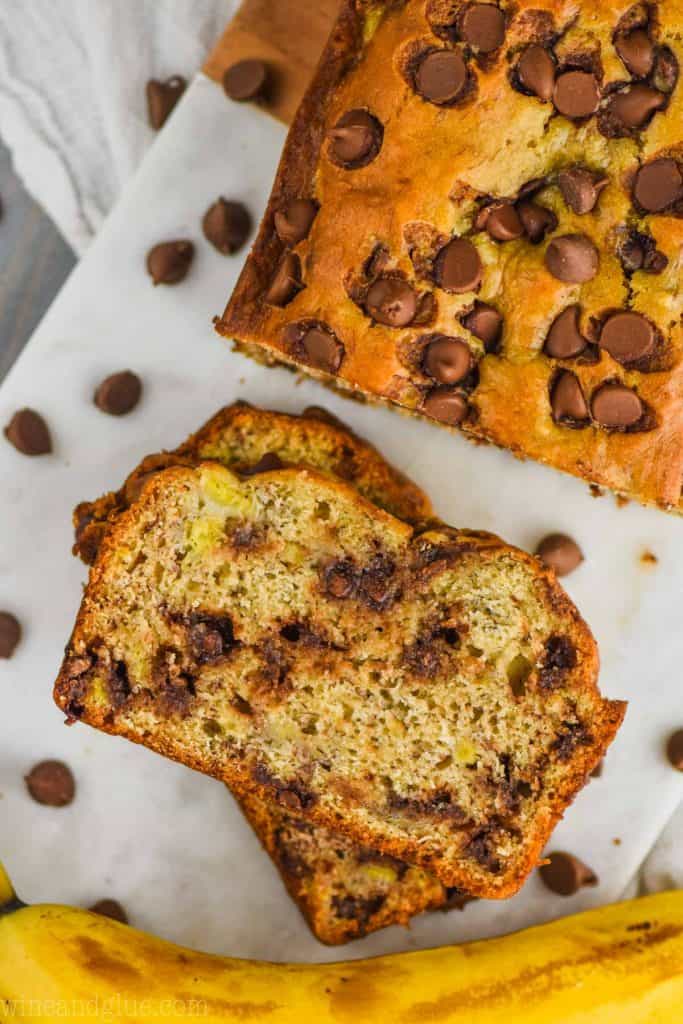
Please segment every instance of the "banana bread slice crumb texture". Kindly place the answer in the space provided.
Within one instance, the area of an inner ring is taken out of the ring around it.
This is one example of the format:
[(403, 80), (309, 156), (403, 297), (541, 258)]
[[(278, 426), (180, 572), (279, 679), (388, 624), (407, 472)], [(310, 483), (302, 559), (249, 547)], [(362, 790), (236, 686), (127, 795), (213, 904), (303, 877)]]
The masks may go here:
[(164, 470), (150, 478), (137, 502), (122, 514), (105, 537), (91, 576), (54, 693), (58, 704), (71, 717), (124, 736), (225, 781), (238, 796), (253, 793), (380, 851), (433, 872), (442, 883), (481, 897), (505, 897), (516, 891), (537, 861), (553, 826), (599, 759), (618, 728), (626, 706), (603, 700), (597, 689), (598, 654), (592, 635), (554, 578), (532, 558), (492, 536), (442, 528), (420, 532), (371, 505), (346, 484), (310, 470), (288, 468), (241, 479), (217, 462)]

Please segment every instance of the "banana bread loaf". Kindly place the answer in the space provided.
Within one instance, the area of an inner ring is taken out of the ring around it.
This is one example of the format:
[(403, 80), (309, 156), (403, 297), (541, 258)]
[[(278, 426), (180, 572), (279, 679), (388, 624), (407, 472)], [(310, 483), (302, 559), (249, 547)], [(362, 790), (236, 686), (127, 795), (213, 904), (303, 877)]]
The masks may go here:
[(292, 127), (256, 243), (217, 329), (252, 354), (301, 368), (316, 377), (560, 468), (645, 503), (680, 511), (683, 464), (683, 287), (683, 87), (678, 79), (683, 50), (683, 0), (629, 4), (623, 0), (500, 0), (496, 4), (455, 0), (344, 0), (338, 23)]
[(284, 468), (241, 479), (217, 462), (162, 470), (145, 482), (138, 500), (118, 517), (102, 541), (55, 690), (56, 703), (71, 717), (133, 740), (225, 781), (237, 794), (270, 799), (304, 819), (345, 834), (357, 842), (432, 872), (442, 883), (482, 897), (504, 897), (516, 891), (536, 863), (553, 826), (613, 739), (625, 705), (601, 699), (596, 683), (598, 661), (594, 638), (553, 576), (530, 557), (490, 535), (436, 528), (420, 532), (367, 502), (350, 485), (312, 470)]
[(377, 450), (321, 407), (309, 407), (299, 416), (255, 408), (242, 400), (222, 409), (176, 450), (147, 456), (128, 477), (122, 487), (95, 500), (81, 502), (73, 512), (75, 536), (73, 553), (91, 565), (109, 523), (138, 496), (143, 485), (150, 475), (172, 465), (192, 465), (204, 459), (213, 459), (239, 471), (265, 468), (275, 461), (295, 465), (307, 465), (318, 468), (352, 482), (364, 497), (398, 517), (409, 521), (427, 519), (432, 515), (431, 503), (425, 494), (409, 479), (384, 460)]

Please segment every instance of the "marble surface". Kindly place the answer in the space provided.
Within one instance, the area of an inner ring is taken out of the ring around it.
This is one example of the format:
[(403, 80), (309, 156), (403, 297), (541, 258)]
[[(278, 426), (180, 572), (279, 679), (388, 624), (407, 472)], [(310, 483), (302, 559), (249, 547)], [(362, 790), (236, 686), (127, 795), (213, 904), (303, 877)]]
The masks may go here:
[[(244, 200), (257, 216), (265, 203), (285, 131), (257, 110), (228, 103), (216, 85), (199, 76), (180, 105), (171, 129), (162, 133), (82, 263), (78, 266), (0, 390), (0, 421), (25, 404), (44, 412), (56, 442), (53, 456), (30, 460), (1, 443), (0, 605), (15, 611), (25, 624), (25, 639), (12, 660), (0, 664), (0, 853), (25, 898), (88, 904), (107, 895), (124, 901), (135, 924), (177, 941), (214, 951), (276, 959), (328, 959), (425, 946), (501, 932), (620, 897), (683, 794), (683, 777), (672, 771), (663, 756), (663, 741), (680, 714), (682, 522), (663, 514), (592, 497), (585, 484), (380, 409), (350, 403), (284, 371), (266, 370), (231, 352), (212, 332), (211, 315), (220, 312), (240, 268), (240, 258), (222, 258), (202, 240), (199, 219), (217, 194)], [(223, 786), (133, 745), (78, 725), (67, 729), (51, 700), (51, 688), (79, 599), (85, 569), (70, 556), (72, 506), (117, 484), (145, 452), (173, 446), (219, 407), (238, 398), (294, 412), (315, 401), (335, 411), (431, 493), (439, 513), (451, 523), (488, 529), (527, 549), (549, 530), (565, 530), (578, 538), (587, 558), (566, 585), (600, 641), (604, 693), (631, 701), (625, 724), (607, 759), (604, 775), (584, 790), (556, 832), (552, 845), (581, 855), (600, 875), (600, 885), (568, 900), (551, 895), (534, 876), (514, 900), (423, 916), (408, 930), (393, 928), (339, 951), (325, 949), (312, 938)], [(78, 781), (77, 800), (67, 809), (40, 808), (27, 797), (22, 777), (35, 761), (58, 756), (72, 764)], [(199, 248), (190, 278), (176, 288), (152, 288), (143, 267), (149, 245), (173, 237), (193, 237)], [(94, 386), (105, 374), (128, 367), (142, 374), (145, 399), (133, 414), (119, 420), (102, 415), (91, 403)], [(645, 551), (655, 554), (657, 563), (642, 561)]]

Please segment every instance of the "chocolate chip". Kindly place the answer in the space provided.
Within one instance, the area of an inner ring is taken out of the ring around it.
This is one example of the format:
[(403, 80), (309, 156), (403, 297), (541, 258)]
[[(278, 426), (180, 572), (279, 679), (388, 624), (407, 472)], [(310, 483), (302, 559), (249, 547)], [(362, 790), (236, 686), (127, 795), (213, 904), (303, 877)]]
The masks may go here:
[(517, 65), (516, 71), (519, 83), (530, 93), (545, 101), (552, 99), (555, 77), (555, 64), (549, 52), (542, 45), (534, 43), (526, 47)]
[(613, 123), (625, 129), (639, 128), (646, 124), (654, 112), (662, 108), (666, 102), (666, 97), (660, 92), (645, 84), (635, 84), (627, 90), (613, 93), (606, 104), (604, 113), (612, 119)]
[(583, 886), (594, 886), (598, 884), (598, 879), (594, 872), (580, 860), (569, 853), (561, 852), (551, 853), (548, 859), (548, 863), (541, 866), (540, 871), (541, 878), (547, 888), (558, 895), (567, 896), (575, 895)]
[(503, 325), (503, 317), (496, 309), (482, 302), (475, 302), (473, 309), (462, 319), (462, 325), (473, 335), (483, 341), (486, 352), (495, 352), (498, 347)]
[(683, 772), (683, 728), (673, 733), (669, 738), (666, 749), (668, 759), (671, 765), (678, 771)]
[(236, 63), (227, 69), (223, 77), (223, 87), (229, 98), (235, 101), (244, 102), (262, 97), (268, 88), (270, 76), (268, 67), (263, 61), (256, 59), (248, 59)]
[(607, 351), (614, 359), (623, 364), (631, 363), (647, 355), (653, 350), (656, 340), (656, 331), (651, 322), (641, 314), (629, 311), (623, 311), (611, 315), (603, 325), (598, 342), (599, 346)]
[(571, 371), (562, 370), (557, 376), (551, 390), (551, 404), (553, 419), (558, 423), (567, 423), (571, 425), (585, 424), (589, 417), (589, 410), (578, 379)]
[(435, 264), (435, 275), (437, 284), (447, 292), (458, 294), (476, 289), (481, 282), (483, 271), (481, 260), (475, 246), (467, 238), (454, 238), (441, 249), (437, 256)]
[(617, 34), (614, 41), (615, 48), (625, 67), (634, 77), (643, 78), (647, 77), (652, 69), (654, 61), (654, 49), (653, 44), (645, 30), (640, 27), (630, 32)]
[(187, 275), (194, 257), (194, 244), (188, 240), (175, 240), (155, 245), (147, 254), (147, 269), (155, 286), (161, 284), (171, 285), (181, 282)]
[(403, 327), (412, 322), (417, 310), (417, 296), (413, 287), (402, 278), (386, 276), (376, 279), (368, 290), (365, 305), (367, 313), (376, 322), (392, 327)]
[(462, 93), (468, 80), (467, 66), (459, 50), (434, 50), (426, 54), (419, 63), (415, 73), (415, 88), (423, 98), (437, 105), (453, 103)]
[(664, 253), (656, 249), (656, 244), (652, 236), (633, 230), (619, 249), (619, 257), (626, 272), (631, 273), (642, 270), (648, 273), (659, 274), (668, 266), (668, 258)]
[(524, 200), (517, 203), (517, 211), (531, 244), (537, 244), (541, 242), (549, 231), (555, 230), (558, 222), (554, 212), (530, 200)]
[(423, 353), (422, 366), (424, 373), (440, 383), (450, 385), (456, 384), (465, 378), (472, 368), (472, 357), (469, 347), (462, 339), (440, 335), (435, 335), (425, 348)]
[(311, 367), (330, 373), (336, 373), (340, 367), (343, 356), (343, 349), (340, 342), (330, 330), (321, 326), (312, 326), (299, 338), (304, 358)]
[(553, 102), (558, 112), (571, 119), (581, 119), (591, 116), (597, 110), (600, 99), (600, 90), (598, 81), (595, 75), (589, 72), (574, 70), (563, 73), (557, 78), (553, 92)]
[(14, 615), (5, 611), (0, 611), (0, 658), (7, 659), (11, 658), (21, 638), (21, 625)]
[(291, 248), (307, 237), (313, 222), (318, 212), (318, 206), (313, 200), (307, 199), (295, 198), (286, 203), (275, 212), (274, 217), (275, 231), (282, 242)]
[(357, 587), (357, 574), (350, 560), (334, 563), (326, 568), (324, 575), (324, 584), (326, 592), (332, 597), (340, 599), (349, 597)]
[(96, 902), (88, 908), (93, 913), (106, 917), (124, 924), (128, 924), (128, 917), (126, 911), (118, 901), (109, 898), (105, 898)]
[(581, 167), (573, 167), (559, 173), (558, 182), (563, 198), (572, 211), (579, 215), (587, 214), (594, 209), (601, 191), (608, 183), (608, 178), (604, 176)]
[(464, 395), (450, 388), (442, 387), (432, 389), (427, 395), (423, 401), (421, 408), (424, 413), (433, 419), (448, 425), (456, 426), (462, 423), (468, 413), (468, 404)]
[(331, 160), (340, 167), (350, 170), (366, 166), (376, 158), (382, 146), (384, 130), (378, 119), (364, 109), (355, 109), (345, 113), (328, 133), (329, 143), (328, 154)]
[(266, 452), (256, 463), (240, 470), (240, 475), (249, 477), (257, 475), (261, 473), (279, 470), (283, 468), (284, 464), (276, 452)]
[(577, 543), (568, 535), (560, 533), (554, 533), (546, 536), (539, 543), (535, 552), (545, 566), (553, 570), (558, 577), (563, 577), (574, 571), (584, 560), (583, 554)]
[(488, 212), (485, 223), (485, 228), (492, 239), (499, 241), (506, 241), (520, 238), (524, 233), (525, 229), (515, 206), (509, 202), (498, 202), (487, 208)]
[(182, 76), (173, 76), (165, 81), (152, 79), (147, 82), (146, 89), (149, 123), (154, 130), (158, 130), (162, 127), (187, 87), (187, 81)]
[(552, 358), (563, 359), (572, 358), (578, 355), (586, 348), (587, 342), (581, 333), (579, 327), (581, 308), (579, 304), (573, 304), (564, 309), (555, 319), (552, 323), (545, 341), (543, 351)]
[(109, 376), (102, 381), (97, 388), (94, 395), (94, 403), (102, 411), (111, 415), (119, 416), (130, 412), (139, 402), (142, 392), (142, 383), (139, 377), (131, 371), (127, 370)]
[(676, 161), (671, 158), (659, 158), (643, 165), (636, 174), (634, 185), (634, 197), (642, 209), (648, 212), (660, 212), (683, 198), (683, 174)]
[(75, 794), (75, 781), (72, 773), (68, 766), (59, 760), (46, 760), (35, 765), (25, 779), (28, 790), (32, 798), (38, 803), (46, 806), (57, 807), (63, 807), (68, 805), (73, 801)]
[(205, 238), (221, 253), (227, 255), (235, 253), (244, 245), (251, 229), (251, 217), (245, 206), (240, 201), (230, 201), (220, 196), (207, 210), (202, 221), (202, 227)]
[(266, 303), (280, 307), (286, 306), (302, 288), (301, 273), (301, 264), (298, 256), (291, 252), (285, 252), (278, 266), (265, 296)]
[(667, 94), (672, 92), (678, 80), (679, 72), (679, 64), (677, 58), (669, 47), (665, 46), (658, 46), (655, 56), (655, 65), (651, 80), (654, 87), (662, 93)]
[(52, 443), (48, 427), (42, 416), (33, 410), (26, 408), (16, 412), (3, 430), (7, 439), (21, 454), (32, 456), (47, 454), (52, 452)]
[(546, 249), (545, 258), (545, 265), (549, 272), (558, 280), (568, 283), (584, 283), (590, 281), (596, 276), (599, 266), (599, 256), (598, 251), (591, 239), (581, 234), (569, 234), (553, 238)]
[(465, 10), (460, 22), (460, 33), (465, 41), (476, 50), (482, 53), (489, 53), (499, 48), (503, 43), (505, 36), (505, 17), (502, 11), (492, 4), (484, 3), (473, 3)]
[(593, 394), (591, 405), (593, 417), (598, 423), (607, 428), (625, 428), (633, 425), (639, 421), (643, 414), (643, 406), (637, 394), (627, 387), (617, 382), (611, 382), (603, 385)]

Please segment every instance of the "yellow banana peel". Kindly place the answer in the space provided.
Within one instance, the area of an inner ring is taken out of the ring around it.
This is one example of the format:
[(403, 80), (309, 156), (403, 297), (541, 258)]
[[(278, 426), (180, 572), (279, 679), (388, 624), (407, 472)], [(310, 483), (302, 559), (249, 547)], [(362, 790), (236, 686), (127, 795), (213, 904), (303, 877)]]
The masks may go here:
[(683, 1024), (683, 891), (671, 892), (601, 908), (508, 936), (469, 944), (331, 965), (276, 964), (217, 957), (186, 950), (84, 910), (48, 905), (28, 907), (19, 901), (0, 866), (0, 1020), (49, 1023), (106, 1021), (127, 1024), (185, 1021), (285, 1024), (600, 1024)]

